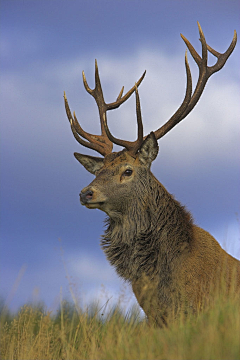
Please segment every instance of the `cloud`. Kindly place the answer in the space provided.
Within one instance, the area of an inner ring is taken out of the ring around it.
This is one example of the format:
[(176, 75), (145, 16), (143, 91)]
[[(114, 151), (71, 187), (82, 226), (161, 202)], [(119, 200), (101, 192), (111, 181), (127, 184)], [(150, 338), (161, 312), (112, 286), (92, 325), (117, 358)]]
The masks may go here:
[(82, 279), (85, 284), (95, 282), (99, 283), (99, 282), (103, 283), (107, 282), (109, 284), (119, 284), (119, 280), (113, 267), (108, 263), (106, 259), (101, 259), (92, 255), (89, 253), (81, 253), (73, 256), (69, 255), (70, 261), (69, 260), (70, 273), (74, 276)]

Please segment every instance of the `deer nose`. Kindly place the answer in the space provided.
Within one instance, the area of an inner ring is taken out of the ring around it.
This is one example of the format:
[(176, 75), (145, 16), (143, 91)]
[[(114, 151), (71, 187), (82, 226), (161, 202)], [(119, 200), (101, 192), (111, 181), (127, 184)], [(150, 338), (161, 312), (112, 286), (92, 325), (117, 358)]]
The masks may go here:
[(87, 190), (85, 191), (81, 191), (80, 195), (79, 193), (80, 197), (80, 200), (82, 204), (86, 204), (88, 201), (92, 199), (93, 195), (93, 191), (91, 190)]

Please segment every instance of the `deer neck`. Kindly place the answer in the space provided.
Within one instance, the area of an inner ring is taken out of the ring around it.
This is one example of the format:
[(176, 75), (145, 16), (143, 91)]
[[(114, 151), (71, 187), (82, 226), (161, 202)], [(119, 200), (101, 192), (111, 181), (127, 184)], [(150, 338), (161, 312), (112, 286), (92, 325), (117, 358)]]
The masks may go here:
[(173, 198), (156, 178), (151, 174), (148, 180), (148, 191), (143, 193), (147, 194), (147, 200), (142, 196), (136, 197), (136, 201), (132, 201), (128, 208), (128, 212), (121, 215), (116, 213), (116, 216), (106, 219), (106, 223), (107, 227), (105, 233), (102, 237), (101, 244), (102, 248), (111, 264), (115, 267), (118, 274), (126, 280), (135, 281), (143, 273), (148, 276), (152, 277), (163, 271), (169, 271), (182, 253), (188, 251), (192, 237), (192, 220), (191, 216), (182, 205)]

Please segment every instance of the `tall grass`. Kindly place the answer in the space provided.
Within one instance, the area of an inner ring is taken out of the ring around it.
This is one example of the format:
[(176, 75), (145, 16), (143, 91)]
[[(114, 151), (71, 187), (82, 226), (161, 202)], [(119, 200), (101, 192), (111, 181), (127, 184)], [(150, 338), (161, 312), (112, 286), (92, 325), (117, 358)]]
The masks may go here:
[(148, 326), (145, 319), (140, 318), (137, 310), (133, 309), (125, 316), (117, 305), (110, 312), (106, 313), (94, 304), (86, 310), (79, 309), (73, 304), (63, 301), (57, 313), (53, 315), (46, 310), (43, 305), (39, 306), (24, 305), (17, 314), (13, 315), (5, 308), (1, 310), (1, 323), (0, 358), (8, 360), (15, 359), (19, 360), (50, 359), (62, 360), (93, 359), (167, 359), (171, 360), (200, 359), (235, 360), (240, 359), (240, 306), (239, 297), (232, 295), (219, 298), (204, 311), (195, 316), (191, 316), (184, 320), (180, 319), (174, 321), (166, 328), (161, 329)]

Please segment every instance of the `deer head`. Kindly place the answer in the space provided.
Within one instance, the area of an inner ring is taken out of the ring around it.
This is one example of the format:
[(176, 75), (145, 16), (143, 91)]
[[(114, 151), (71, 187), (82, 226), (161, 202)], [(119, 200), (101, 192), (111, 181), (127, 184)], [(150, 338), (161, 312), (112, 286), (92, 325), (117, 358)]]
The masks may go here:
[[(213, 49), (207, 44), (201, 28), (198, 22), (201, 45), (202, 45), (202, 56), (199, 55), (188, 40), (182, 34), (181, 36), (195, 61), (199, 69), (199, 77), (194, 91), (192, 94), (192, 83), (191, 74), (187, 58), (187, 49), (185, 55), (185, 62), (187, 82), (185, 96), (181, 105), (168, 121), (158, 129), (144, 137), (138, 88), (144, 78), (146, 71), (132, 88), (123, 96), (124, 86), (121, 90), (115, 102), (107, 104), (104, 99), (97, 63), (95, 61), (95, 88), (91, 89), (88, 85), (83, 71), (83, 81), (86, 91), (93, 96), (97, 104), (99, 112), (101, 127), (101, 135), (96, 135), (90, 134), (83, 130), (78, 121), (74, 111), (72, 116), (65, 93), (64, 94), (65, 105), (67, 116), (69, 120), (74, 137), (82, 145), (92, 149), (100, 153), (104, 157), (96, 157), (75, 153), (74, 156), (88, 171), (96, 176), (92, 183), (83, 189), (80, 194), (80, 198), (81, 204), (89, 208), (98, 208), (104, 211), (111, 217), (124, 213), (136, 190), (139, 186), (139, 180), (144, 181), (150, 168), (152, 162), (156, 157), (158, 153), (158, 146), (157, 141), (188, 115), (197, 103), (210, 76), (222, 68), (235, 47), (237, 39), (236, 32), (230, 45), (226, 52), (222, 54)], [(138, 133), (137, 140), (132, 142), (116, 138), (112, 134), (109, 129), (107, 121), (107, 111), (117, 108), (127, 100), (135, 91), (136, 98), (136, 109), (138, 129)], [(211, 66), (207, 66), (208, 51), (214, 55), (217, 59), (216, 65)], [(118, 152), (112, 152), (113, 144), (121, 145), (124, 149)], [(146, 192), (145, 197), (149, 196)]]

